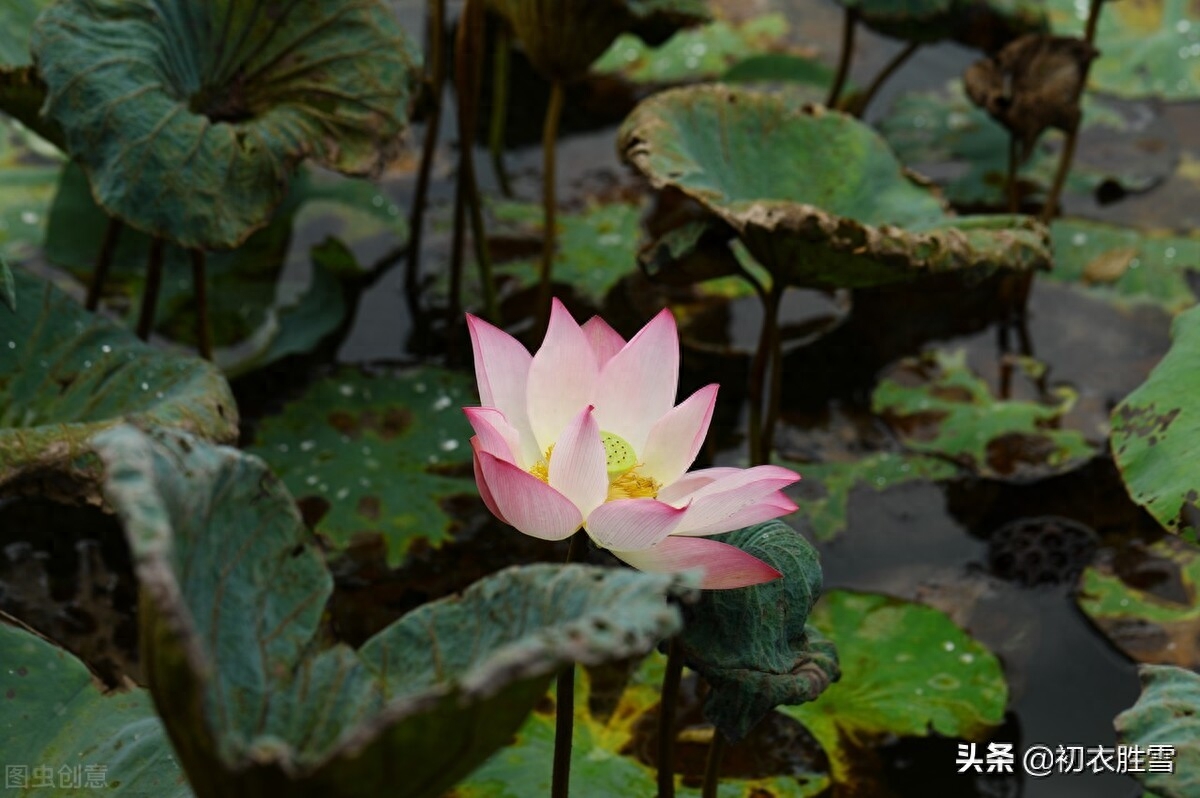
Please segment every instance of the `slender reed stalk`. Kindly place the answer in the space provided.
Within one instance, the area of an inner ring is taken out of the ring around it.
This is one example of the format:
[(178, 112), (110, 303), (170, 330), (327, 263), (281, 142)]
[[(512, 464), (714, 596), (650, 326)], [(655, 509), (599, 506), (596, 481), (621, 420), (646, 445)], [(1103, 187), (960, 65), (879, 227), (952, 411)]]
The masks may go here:
[(702, 798), (717, 798), (721, 767), (726, 747), (725, 739), (719, 730), (714, 730), (713, 738), (711, 742), (706, 760), (704, 779), (701, 794)]
[(683, 656), (679, 641), (676, 636), (669, 641), (667, 663), (661, 690), (657, 746), (657, 770), (658, 798), (674, 798), (675, 790), (675, 721), (683, 667)]
[(544, 331), (548, 325), (551, 302), (552, 267), (557, 244), (556, 145), (565, 96), (565, 89), (561, 80), (555, 78), (552, 82), (549, 102), (545, 118), (543, 132), (543, 248), (538, 297), (538, 329)]
[(504, 161), (504, 151), (510, 84), (511, 60), (511, 35), (506, 25), (498, 24), (493, 41), (492, 92), (492, 107), (489, 132), (489, 149), (492, 167), (502, 193), (507, 198), (511, 198), (513, 194), (511, 184)]
[(121, 232), (124, 226), (122, 222), (115, 217), (110, 217), (108, 221), (92, 274), (85, 301), (86, 310), (93, 311), (97, 309), (115, 254)]
[(857, 9), (846, 8), (844, 12), (843, 28), (841, 48), (836, 74), (826, 104), (827, 108), (836, 108), (846, 84), (853, 54), (855, 35), (859, 13)]
[(155, 236), (152, 240), (149, 250), (146, 282), (143, 291), (141, 304), (136, 331), (139, 338), (144, 341), (148, 340), (154, 326), (157, 302), (161, 284), (163, 267), (164, 247), (164, 240)]
[(206, 270), (206, 253), (200, 249), (194, 249), (189, 252), (192, 269), (193, 289), (196, 314), (196, 336), (198, 351), (202, 358), (213, 361), (210, 319), (208, 305)]

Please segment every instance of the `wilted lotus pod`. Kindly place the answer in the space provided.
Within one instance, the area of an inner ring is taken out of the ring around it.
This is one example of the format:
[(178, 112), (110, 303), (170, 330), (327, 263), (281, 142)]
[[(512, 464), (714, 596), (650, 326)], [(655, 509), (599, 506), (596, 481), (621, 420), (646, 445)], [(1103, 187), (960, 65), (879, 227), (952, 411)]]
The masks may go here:
[(1026, 160), (1040, 135), (1049, 127), (1068, 133), (1076, 128), (1081, 117), (1080, 101), (1089, 63), (1100, 54), (1091, 44), (1079, 38), (1030, 34), (1015, 40), (991, 57), (976, 62), (964, 73), (964, 83), (968, 97), (1015, 136), (1021, 145), (1020, 160)]
[[(870, 287), (911, 280), (942, 272), (965, 272), (979, 278), (1002, 269), (1024, 271), (1049, 268), (1051, 260), (1047, 228), (1025, 217), (1003, 216), (954, 217), (926, 183), (905, 170), (877, 132), (850, 116), (813, 107), (799, 108), (782, 96), (719, 85), (685, 87), (660, 93), (641, 103), (623, 123), (618, 150), (659, 189), (674, 189), (705, 207), (712, 225), (731, 227), (753, 257), (783, 285), (823, 288)], [(660, 273), (668, 267), (663, 260), (687, 258), (689, 247), (713, 245), (723, 232), (708, 238), (695, 225), (670, 237), (663, 235), (645, 251)]]
[(68, 152), (85, 167), (95, 198), (109, 214), (139, 230), (189, 248), (231, 248), (266, 223), (286, 194), (293, 169), (307, 157), (342, 173), (370, 174), (396, 153), (398, 136), (405, 124), (416, 73), (410, 45), (384, 0), (296, 0), (286, 3), (249, 3), (238, 0), (124, 0), (120, 2), (65, 0), (48, 7), (36, 20), (31, 45), (34, 61), (49, 90), (43, 114), (63, 129)]

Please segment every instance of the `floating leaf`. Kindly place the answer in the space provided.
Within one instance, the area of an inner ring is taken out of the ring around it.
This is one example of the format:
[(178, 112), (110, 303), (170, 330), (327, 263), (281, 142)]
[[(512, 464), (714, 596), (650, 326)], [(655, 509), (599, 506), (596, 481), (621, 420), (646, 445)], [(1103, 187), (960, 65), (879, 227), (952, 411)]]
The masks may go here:
[(810, 623), (836, 644), (843, 677), (813, 702), (780, 710), (806, 724), (828, 752), (836, 782), (848, 772), (850, 756), (845, 746), (891, 735), (923, 737), (935, 732), (944, 736), (977, 739), (1002, 722), (1007, 699), (1007, 685), (998, 659), (936, 609), (890, 597), (833, 590), (823, 596), (810, 617)]
[(341, 644), (321, 650), (318, 627), (333, 582), (287, 491), (259, 459), (228, 448), (207, 445), (182, 434), (122, 427), (103, 433), (96, 442), (108, 469), (106, 492), (124, 524), (142, 592), (141, 641), (147, 679), (192, 786), (200, 797), (250, 793), (366, 798), (384, 793), (402, 772), (407, 797), (436, 798), (512, 737), (557, 670), (571, 661), (593, 664), (643, 653), (680, 627), (679, 611), (667, 600), (678, 588), (674, 578), (622, 569), (546, 565), (504, 570), (477, 583), (459, 595), (421, 606), (382, 631), (356, 652)]
[(16, 302), (15, 282), (12, 272), (4, 256), (0, 253), (0, 301), (14, 313), (17, 307)]
[(1019, 477), (1070, 469), (1096, 454), (1081, 432), (1056, 428), (1060, 420), (1073, 406), (1074, 394), (1067, 388), (1056, 389), (1057, 401), (1050, 405), (1029, 401), (995, 399), (986, 382), (971, 372), (966, 364), (966, 352), (962, 350), (951, 352), (937, 351), (905, 360), (878, 384), (872, 398), (872, 410), (885, 416), (910, 451), (944, 457), (984, 476)]
[[(1200, 83), (1200, 10), (1186, 0), (1139, 0), (1135, 2), (1113, 2), (1105, 4), (1100, 15), (1095, 43), (1102, 56), (1094, 63), (1089, 76), (1089, 86), (1098, 91), (1121, 97), (1161, 97), (1168, 100), (1188, 100), (1197, 98), (1197, 87)], [(1071, 0), (1047, 0), (1046, 5), (1054, 32), (1064, 35), (1083, 36), (1088, 7)]]
[[(1125, 744), (1141, 746), (1147, 755), (1143, 763), (1144, 771), (1132, 773), (1140, 782), (1162, 798), (1192, 798), (1200, 793), (1200, 724), (1195, 716), (1200, 703), (1200, 675), (1185, 669), (1169, 666), (1142, 665), (1138, 668), (1143, 692), (1133, 707), (1117, 716), (1114, 723), (1120, 738)], [(1148, 748), (1154, 745), (1164, 746), (1174, 753), (1167, 757), (1155, 757), (1158, 770), (1170, 762), (1169, 772), (1149, 772), (1151, 764)]]
[[(34, 786), (31, 794), (51, 794), (112, 790), (130, 798), (188, 798), (192, 797), (161, 722), (157, 718), (149, 691), (137, 687), (107, 694), (81, 661), (39, 636), (0, 622), (0, 735), (5, 741), (6, 789)], [(33, 769), (48, 766), (52, 772), (51, 782), (63, 789), (58, 793), (51, 788), (35, 788)]]
[(1081, 577), (1077, 599), (1080, 607), (1110, 640), (1133, 659), (1144, 663), (1177, 665), (1194, 669), (1200, 667), (1200, 596), (1197, 592), (1197, 584), (1200, 580), (1200, 552), (1195, 545), (1176, 538), (1169, 538), (1148, 546), (1148, 554), (1162, 563), (1154, 572), (1170, 574), (1167, 578), (1141, 589), (1126, 583), (1110, 563), (1086, 568)]
[(198, 359), (168, 354), (145, 345), (126, 330), (90, 313), (56, 288), (19, 271), (14, 273), (17, 292), (22, 299), (16, 313), (0, 313), (0, 491), (35, 490), (65, 499), (98, 500), (101, 465), (94, 456), (90, 440), (94, 433), (122, 422), (182, 428), (212, 441), (231, 442), (237, 438), (237, 408), (229, 387), (215, 366)]
[[(879, 452), (849, 462), (801, 463), (782, 460), (781, 464), (802, 474), (798, 515), (809, 523), (817, 540), (826, 541), (835, 537), (846, 528), (848, 507), (852, 490), (862, 485), (878, 492), (900, 483), (917, 480), (939, 480), (951, 478), (959, 472), (952, 463), (935, 457), (885, 452)], [(810, 495), (809, 490), (815, 487), (819, 495)]]
[(1191, 270), (1200, 270), (1200, 237), (1172, 235), (1073, 219), (1060, 219), (1051, 225), (1056, 267), (1046, 276), (1053, 280), (1093, 283), (1093, 290), (1107, 296), (1154, 301), (1176, 312), (1195, 304), (1196, 298), (1191, 287)]
[[(274, 209), (284, 200), (292, 170), (305, 157), (345, 173), (364, 174), (378, 169), (395, 151), (417, 72), (405, 37), (386, 2), (369, 0), (348, 5), (338, 0), (310, 0), (282, 5), (218, 0), (197, 6), (190, 0), (97, 3), (86, 0), (66, 0), (50, 6), (38, 19), (31, 48), (49, 91), (44, 113), (63, 128), (69, 152), (86, 168), (94, 196), (107, 212), (137, 229), (192, 248), (233, 248), (268, 222)], [(113, 57), (113, 41), (123, 42), (123, 56)]]
[[(663, 657), (651, 654), (626, 687), (612, 711), (602, 716), (590, 710), (594, 691), (589, 674), (580, 671), (576, 680), (574, 741), (572, 749), (571, 794), (580, 798), (612, 798), (616, 796), (654, 796), (656, 773), (641, 757), (636, 757), (639, 738), (644, 746), (646, 721), (659, 703)], [(453, 798), (525, 798), (549, 793), (554, 742), (554, 708), (544, 706), (533, 713), (508, 747), (504, 748), (455, 789)], [(803, 798), (824, 794), (830, 787), (827, 774), (791, 763), (789, 776), (749, 778), (722, 777), (719, 791), (720, 798)], [(677, 784), (676, 794), (682, 798), (699, 798), (700, 789)]]
[(1042, 4), (1031, 0), (837, 0), (842, 6), (858, 10), (860, 20), (868, 27), (886, 36), (911, 42), (928, 43), (952, 39), (967, 46), (991, 52), (1020, 35), (1045, 30), (1048, 24), (1046, 12)]
[(820, 593), (822, 578), (817, 552), (798, 532), (780, 521), (772, 521), (713, 538), (748, 552), (773, 567), (784, 576), (771, 582), (737, 590), (703, 592), (698, 602), (687, 609), (685, 629), (679, 640), (685, 664), (698, 671), (712, 688), (705, 705), (705, 716), (730, 741), (737, 742), (780, 704), (797, 704), (813, 700), (840, 676), (835, 647), (805, 624)]
[(1200, 435), (1200, 410), (1194, 400), (1200, 390), (1200, 375), (1195, 366), (1200, 337), (1200, 309), (1192, 309), (1176, 317), (1172, 327), (1172, 346), (1143, 384), (1131, 393), (1113, 410), (1111, 446), (1116, 462), (1131, 498), (1171, 532), (1187, 531), (1193, 540), (1200, 521), (1200, 475), (1193, 466)]
[[(215, 360), (227, 374), (236, 376), (291, 354), (310, 351), (341, 326), (349, 309), (344, 297), (346, 285), (368, 276), (351, 257), (348, 268), (333, 270), (312, 254), (308, 242), (322, 232), (354, 245), (385, 240), (396, 247), (407, 237), (407, 225), (398, 208), (367, 181), (301, 170), (293, 181), (286, 198), (270, 222), (234, 251), (212, 253), (207, 259), (210, 325), (216, 347)], [(88, 282), (109, 221), (94, 201), (81, 168), (64, 168), (49, 216), (46, 256)], [(164, 247), (164, 279), (160, 292), (156, 331), (193, 348), (196, 328), (190, 260), (185, 249), (169, 244)], [(121, 233), (106, 287), (106, 306), (133, 322), (144, 286), (151, 237), (128, 228)]]
[[(938, 272), (963, 271), (980, 277), (1001, 269), (1025, 270), (1047, 268), (1050, 261), (1046, 229), (1029, 219), (1002, 216), (958, 218), (950, 216), (934, 193), (910, 178), (876, 132), (850, 116), (815, 108), (798, 108), (784, 97), (719, 86), (690, 87), (658, 93), (637, 107), (621, 128), (619, 148), (625, 159), (647, 176), (656, 188), (673, 187), (701, 204), (719, 220), (733, 228), (749, 251), (775, 278), (792, 286), (829, 288), (864, 287), (910, 280)], [(837, 162), (841, 168), (831, 171), (826, 165)]]
[(717, 78), (739, 62), (765, 51), (783, 48), (789, 28), (785, 15), (770, 12), (736, 22), (719, 19), (692, 29), (678, 32), (665, 43), (657, 47), (650, 46), (634, 35), (624, 34), (618, 37), (593, 65), (592, 72), (602, 74), (616, 74), (632, 82), (662, 85)]
[(705, 0), (616, 0), (602, 4), (586, 0), (487, 0), (488, 6), (506, 20), (513, 29), (531, 63), (544, 77), (567, 81), (582, 77), (622, 33), (629, 32), (652, 44), (660, 43), (678, 29), (708, 21), (709, 14)]
[(427, 367), (402, 374), (369, 376), (355, 369), (343, 369), (313, 384), (302, 396), (287, 405), (280, 415), (264, 418), (259, 425), (256, 445), (249, 449), (267, 461), (301, 502), (316, 500), (330, 509), (316, 528), (337, 548), (344, 548), (359, 534), (382, 534), (391, 568), (400, 564), (410, 546), (418, 539), (436, 546), (450, 537), (454, 523), (443, 502), (457, 495), (477, 496), (471, 465), (470, 428), (460, 408), (474, 402), (471, 379), (465, 375)]

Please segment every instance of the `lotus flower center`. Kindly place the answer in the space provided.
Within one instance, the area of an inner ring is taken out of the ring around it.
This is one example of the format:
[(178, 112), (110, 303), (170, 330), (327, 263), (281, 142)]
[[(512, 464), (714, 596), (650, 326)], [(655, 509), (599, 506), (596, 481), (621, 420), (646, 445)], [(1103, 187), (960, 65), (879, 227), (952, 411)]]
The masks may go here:
[[(605, 451), (607, 472), (610, 484), (606, 501), (631, 498), (655, 498), (662, 485), (655, 479), (638, 474), (639, 464), (632, 445), (621, 436), (601, 431), (601, 438)], [(554, 448), (552, 444), (547, 450), (543, 458), (529, 468), (529, 473), (545, 483), (549, 483), (549, 463)]]
[(632, 446), (623, 438), (612, 433), (601, 431), (600, 435), (606, 456), (606, 467), (610, 480), (615, 480), (637, 466), (637, 458)]

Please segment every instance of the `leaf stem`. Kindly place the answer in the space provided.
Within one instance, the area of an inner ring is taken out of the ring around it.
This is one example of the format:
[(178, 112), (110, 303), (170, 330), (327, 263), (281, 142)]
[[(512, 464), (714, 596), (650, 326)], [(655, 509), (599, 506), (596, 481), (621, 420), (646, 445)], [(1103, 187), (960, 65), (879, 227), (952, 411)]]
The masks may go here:
[[(764, 317), (764, 323), (760, 330), (760, 338), (750, 365), (747, 392), (747, 397), (749, 408), (749, 427), (748, 434), (749, 454), (751, 465), (762, 464), (760, 447), (763, 430), (763, 401), (768, 349), (767, 330)], [(740, 276), (748, 282), (758, 296), (763, 307), (765, 316), (768, 298), (767, 290), (755, 276), (739, 262), (737, 266)]]
[(202, 358), (213, 361), (210, 319), (208, 309), (206, 270), (206, 252), (201, 249), (194, 249), (189, 251), (192, 269), (194, 300), (196, 316), (196, 335), (198, 351)]
[(882, 86), (921, 46), (919, 42), (911, 42), (889, 61), (875, 77), (862, 96), (858, 99), (854, 114), (857, 118), (862, 118), (871, 101)]
[(492, 100), (489, 135), (489, 149), (493, 170), (502, 193), (508, 199), (514, 195), (504, 161), (504, 149), (510, 85), (511, 59), (511, 36), (505, 23), (498, 23), (493, 41)]
[[(568, 798), (573, 731), (574, 711), (575, 664), (571, 663), (560, 671), (556, 680), (556, 715), (551, 798)], [(565, 563), (569, 564), (582, 555), (584, 546), (582, 539), (587, 534), (578, 530), (571, 538)]]
[(854, 45), (856, 27), (859, 14), (857, 9), (847, 7), (844, 12), (841, 50), (836, 74), (826, 104), (827, 108), (836, 108), (842, 92), (847, 81)]
[(421, 159), (410, 217), (409, 241), (406, 248), (407, 258), (404, 280), (405, 293), (410, 314), (415, 318), (419, 312), (420, 262), (423, 222), (433, 162), (439, 135), (443, 88), (446, 74), (444, 47), (445, 25), (445, 0), (430, 0), (430, 46), (427, 78), (431, 100), (427, 118)]
[(767, 409), (762, 431), (762, 438), (759, 448), (760, 459), (751, 465), (766, 464), (770, 462), (774, 439), (774, 431), (779, 415), (782, 393), (782, 353), (781, 332), (779, 326), (779, 312), (784, 286), (773, 281), (765, 306), (764, 332), (768, 337), (771, 364), (769, 390), (767, 394)]
[(683, 656), (678, 637), (674, 637), (669, 641), (666, 668), (661, 690), (657, 746), (657, 772), (658, 798), (674, 798), (675, 778), (675, 721), (683, 667)]
[(538, 300), (538, 329), (543, 332), (548, 326), (551, 301), (551, 275), (557, 240), (556, 215), (556, 144), (565, 95), (563, 82), (558, 79), (553, 79), (543, 130), (543, 202), (544, 210), (543, 233), (543, 247)]
[(89, 285), (85, 302), (86, 309), (93, 312), (97, 309), (103, 290), (106, 281), (114, 259), (121, 232), (124, 226), (122, 222), (114, 216), (109, 218), (98, 254)]
[(163, 265), (164, 239), (154, 236), (149, 249), (146, 285), (143, 289), (142, 298), (137, 327), (137, 336), (144, 341), (148, 340), (154, 326), (157, 302), (161, 284)]
[(1006, 189), (1007, 197), (1007, 211), (1011, 214), (1017, 214), (1020, 208), (1018, 179), (1019, 169), (1018, 157), (1019, 142), (1016, 134), (1009, 131), (1008, 169)]
[(724, 756), (726, 745), (725, 739), (719, 730), (714, 729), (713, 739), (710, 745), (706, 761), (704, 779), (702, 789), (701, 798), (717, 798), (721, 767)]

